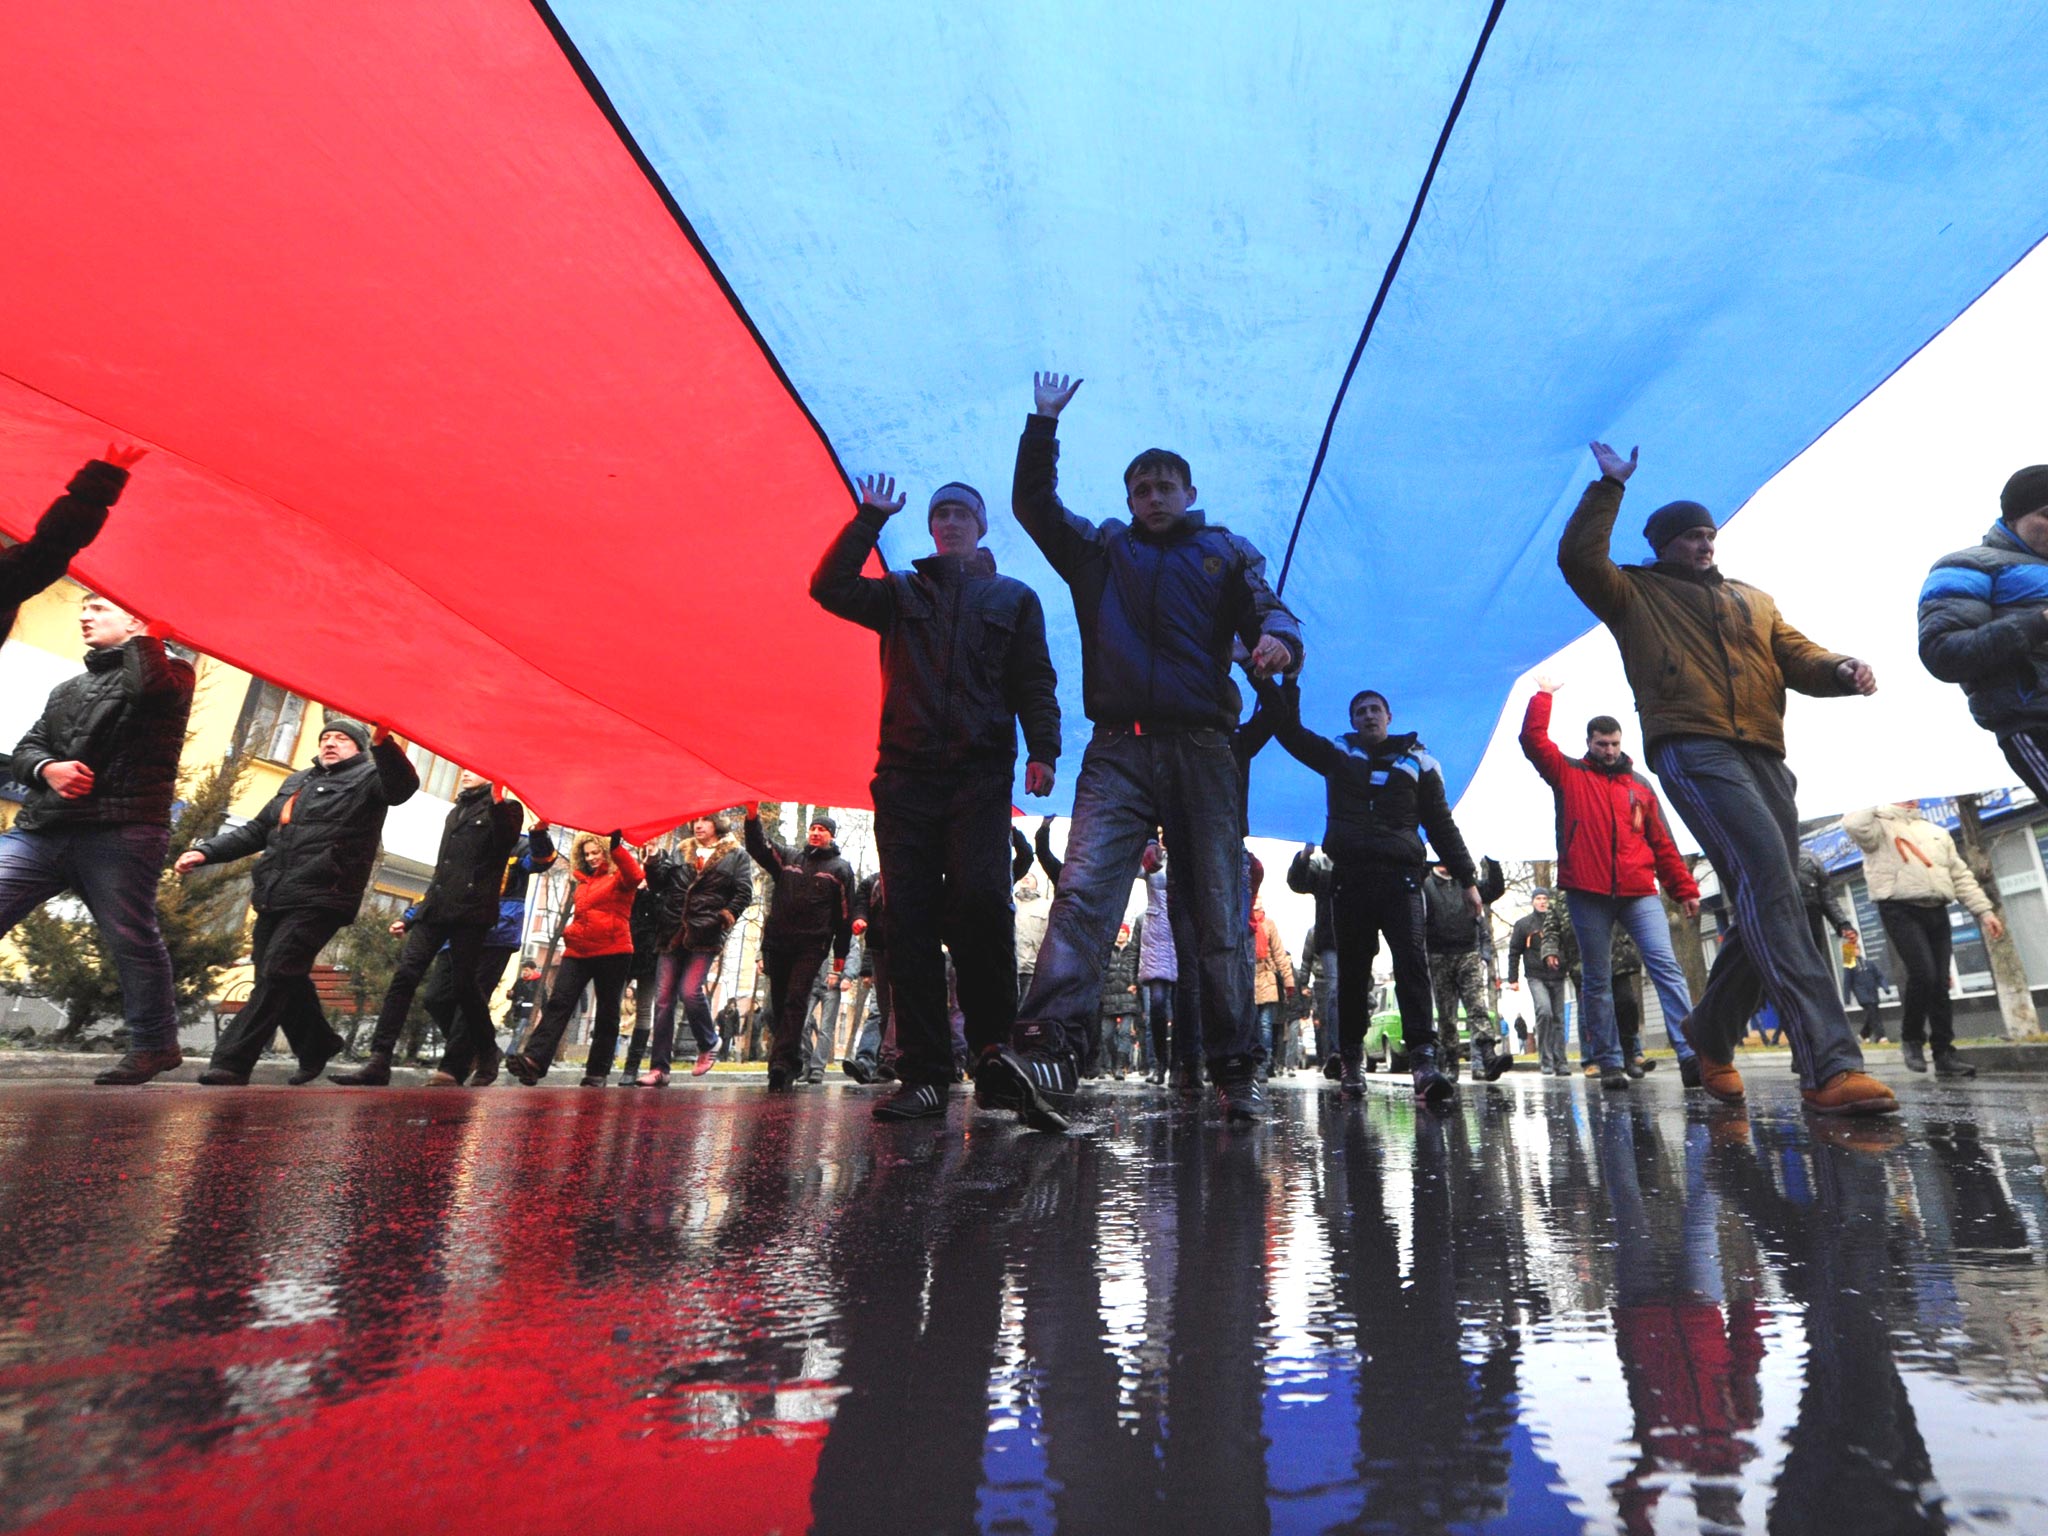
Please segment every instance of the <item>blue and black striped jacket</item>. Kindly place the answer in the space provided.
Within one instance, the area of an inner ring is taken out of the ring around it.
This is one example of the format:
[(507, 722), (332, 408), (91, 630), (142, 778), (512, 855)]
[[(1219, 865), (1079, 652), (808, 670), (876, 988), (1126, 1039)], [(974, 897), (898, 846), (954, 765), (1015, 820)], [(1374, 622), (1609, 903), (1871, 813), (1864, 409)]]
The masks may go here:
[(1944, 557), (1935, 564), (1922, 588), (1918, 610), (1919, 655), (1935, 677), (1964, 686), (1977, 724), (1999, 735), (2048, 724), (2048, 560), (2028, 549), (2002, 521), (1995, 523), (1980, 544)]

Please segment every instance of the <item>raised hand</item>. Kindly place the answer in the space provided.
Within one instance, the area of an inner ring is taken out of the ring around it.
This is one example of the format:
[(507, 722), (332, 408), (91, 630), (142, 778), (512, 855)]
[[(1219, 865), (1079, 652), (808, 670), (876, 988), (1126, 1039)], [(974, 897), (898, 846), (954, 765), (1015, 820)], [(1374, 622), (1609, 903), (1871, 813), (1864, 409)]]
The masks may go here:
[(1873, 671), (1866, 662), (1852, 658), (1837, 665), (1837, 674), (1844, 685), (1859, 695), (1869, 696), (1877, 692), (1877, 683)]
[(110, 443), (102, 456), (103, 461), (117, 468), (130, 469), (149, 451), (146, 447)]
[(751, 800), (744, 803), (745, 819), (757, 822), (760, 818), (760, 802), (756, 800)]
[(1634, 472), (1639, 461), (1639, 448), (1632, 447), (1629, 457), (1625, 460), (1610, 446), (1597, 440), (1589, 445), (1603, 476), (1625, 484)]
[(1084, 381), (1076, 377), (1071, 380), (1065, 375), (1048, 371), (1034, 373), (1035, 414), (1057, 418)]
[(1547, 694), (1555, 694), (1562, 686), (1561, 681), (1553, 675), (1548, 673), (1539, 673), (1535, 679), (1535, 686), (1538, 691)]
[(1055, 780), (1055, 769), (1050, 765), (1037, 761), (1029, 761), (1026, 767), (1025, 785), (1028, 795), (1042, 798), (1052, 793)]
[(861, 476), (857, 481), (862, 506), (877, 509), (887, 517), (901, 510), (906, 503), (906, 495), (896, 491), (893, 477), (882, 475)]
[(1252, 650), (1248, 662), (1248, 669), (1254, 678), (1262, 681), (1285, 670), (1293, 661), (1292, 652), (1285, 642), (1272, 635), (1262, 635), (1256, 647)]

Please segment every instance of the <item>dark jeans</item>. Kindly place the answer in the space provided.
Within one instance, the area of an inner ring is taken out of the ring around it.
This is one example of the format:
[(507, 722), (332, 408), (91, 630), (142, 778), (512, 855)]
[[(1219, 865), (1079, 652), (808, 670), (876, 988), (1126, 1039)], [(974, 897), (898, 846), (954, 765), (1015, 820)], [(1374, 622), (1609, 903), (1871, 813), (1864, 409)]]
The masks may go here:
[(516, 949), (512, 946), (485, 944), (479, 948), (475, 973), (477, 987), (485, 1000), (487, 1011), (485, 1030), (479, 1039), (454, 1028), (458, 1007), (455, 976), (448, 949), (444, 948), (429, 971), (420, 993), (421, 1005), (438, 1028), (444, 1041), (440, 1069), (459, 1079), (466, 1078), (484, 1056), (497, 1047), (495, 1028), (488, 1019), (488, 1002), (497, 991)]
[(483, 944), (495, 919), (473, 924), (452, 924), (416, 920), (408, 929), (394, 975), (387, 991), (370, 1044), (371, 1053), (389, 1056), (397, 1043), (416, 992), (445, 944), (456, 1007), (454, 1018), (440, 1022), (444, 1037), (444, 1057), (455, 1056), (474, 1062), (494, 1039), (486, 998), (477, 978)]
[(635, 1023), (630, 1035), (622, 1070), (624, 1075), (630, 1077), (637, 1073), (648, 1050), (658, 993), (661, 952), (636, 949), (630, 980), (634, 989)]
[(28, 912), (67, 890), (75, 891), (86, 905), (117, 968), (131, 1050), (169, 1050), (178, 1044), (172, 965), (158, 925), (157, 892), (170, 838), (166, 827), (144, 823), (85, 826), (40, 832), (11, 831), (0, 837), (0, 936), (11, 930)]
[(1999, 737), (1999, 744), (2010, 765), (2043, 804), (2048, 804), (2048, 729), (2038, 729)]
[(1864, 1061), (1826, 961), (1813, 944), (1797, 879), (1798, 815), (1795, 803), (1796, 781), (1781, 756), (1764, 749), (1710, 737), (1671, 737), (1649, 747), (1649, 762), (1687, 826), (1697, 835), (1717, 873), (1735, 916), (1691, 1015), (1696, 1038), (1721, 1059), (1743, 1037), (1761, 999), (1768, 996), (1783, 1023), (1803, 1088), (1815, 1089), (1843, 1070), (1861, 1070)]
[(1332, 908), (1339, 956), (1338, 1003), (1340, 1047), (1361, 1050), (1371, 1023), (1374, 963), (1383, 933), (1389, 946), (1402, 1025), (1403, 1048), (1409, 1052), (1433, 1043), (1432, 1015), (1433, 995), (1427, 955), (1424, 900), (1420, 888), (1420, 872), (1387, 868), (1338, 869)]
[(650, 1015), (652, 1036), (649, 1064), (652, 1069), (666, 1071), (671, 1066), (676, 1006), (679, 999), (700, 1055), (717, 1051), (719, 1038), (706, 991), (709, 976), (719, 957), (716, 951), (672, 950), (660, 956)]
[[(872, 781), (875, 839), (887, 898), (884, 916), (891, 1002), (896, 1011), (897, 1071), (905, 1084), (951, 1083), (956, 1074), (942, 943), (952, 956), (970, 1058), (1009, 1039), (1018, 1009), (1009, 849), (1011, 774), (981, 767), (941, 773), (883, 768)], [(1093, 987), (1099, 1004), (1100, 971)]]
[(1251, 1074), (1261, 1056), (1254, 1011), (1243, 822), (1243, 781), (1228, 731), (1205, 730), (1153, 736), (1098, 727), (1085, 753), (1077, 784), (1066, 858), (1030, 992), (1019, 1008), (1015, 1039), (1020, 1048), (1081, 1056), (1099, 1016), (1102, 974), (1154, 824), (1162, 826), (1171, 855), (1167, 867), (1169, 916), (1180, 961), (1180, 1015), (1199, 1018), (1202, 1050), (1220, 1080)]
[[(1169, 1054), (1170, 1036), (1174, 1011), (1176, 983), (1168, 980), (1149, 980), (1141, 983), (1141, 990), (1145, 997), (1152, 1065), (1162, 1070), (1171, 1058)], [(1190, 1051), (1189, 1055), (1198, 1057), (1199, 1053)]]
[(348, 914), (328, 909), (297, 908), (259, 914), (252, 933), (252, 955), (255, 983), (250, 996), (216, 1046), (210, 1065), (243, 1074), (251, 1072), (280, 1028), (301, 1064), (310, 1065), (338, 1053), (345, 1043), (328, 1022), (309, 972), (320, 951), (349, 920)]
[[(1565, 980), (1563, 976), (1545, 977), (1532, 968), (1526, 979), (1535, 1015), (1535, 1035), (1541, 1070), (1547, 1072), (1567, 1070), (1565, 1019)], [(1584, 1027), (1582, 1021), (1581, 1030), (1583, 1040)]]
[(608, 1076), (616, 1049), (623, 991), (632, 969), (633, 957), (631, 952), (589, 957), (566, 956), (561, 962), (539, 1019), (522, 1052), (544, 1075), (551, 1064), (570, 1019), (581, 1000), (586, 987), (594, 988), (595, 1010), (592, 1038), (585, 1068), (585, 1076)]
[(1952, 951), (1952, 931), (1946, 904), (1925, 904), (1888, 900), (1876, 904), (1892, 952), (1903, 975), (1899, 983), (1902, 1003), (1901, 1037), (1904, 1042), (1917, 1045), (1930, 1041), (1936, 1051), (1948, 1049), (1953, 1040), (1953, 1010), (1948, 983)]
[[(770, 989), (768, 1062), (771, 1069), (781, 1069), (793, 1076), (802, 1072), (801, 1039), (812, 984), (832, 945), (828, 937), (802, 938), (765, 943), (761, 956)], [(890, 891), (890, 905), (894, 907), (894, 891)]]

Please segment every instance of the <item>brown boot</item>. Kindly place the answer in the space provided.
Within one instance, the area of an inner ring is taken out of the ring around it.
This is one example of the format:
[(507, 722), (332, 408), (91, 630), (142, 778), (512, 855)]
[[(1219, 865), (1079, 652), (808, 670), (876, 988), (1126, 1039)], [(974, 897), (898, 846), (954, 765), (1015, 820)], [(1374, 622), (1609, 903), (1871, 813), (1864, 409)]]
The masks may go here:
[(1802, 1098), (1807, 1109), (1816, 1114), (1860, 1116), (1889, 1114), (1897, 1111), (1898, 1103), (1891, 1089), (1864, 1071), (1845, 1070), (1836, 1074), (1817, 1090), (1802, 1090)]
[(1696, 1034), (1693, 1021), (1689, 1016), (1681, 1026), (1681, 1032), (1694, 1053), (1698, 1065), (1700, 1085), (1710, 1096), (1723, 1103), (1741, 1103), (1746, 1096), (1741, 1076), (1734, 1066), (1731, 1055), (1723, 1050), (1710, 1053)]

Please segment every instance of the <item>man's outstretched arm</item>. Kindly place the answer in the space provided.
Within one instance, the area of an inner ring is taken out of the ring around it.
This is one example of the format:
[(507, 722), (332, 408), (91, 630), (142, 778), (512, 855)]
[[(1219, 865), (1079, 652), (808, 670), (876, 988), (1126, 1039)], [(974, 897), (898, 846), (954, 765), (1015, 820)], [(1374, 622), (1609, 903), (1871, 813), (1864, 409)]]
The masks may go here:
[(1083, 381), (1049, 373), (1034, 374), (1035, 408), (1021, 437), (1013, 479), (1012, 507), (1016, 517), (1055, 571), (1065, 577), (1097, 543), (1100, 535), (1095, 525), (1069, 512), (1057, 493), (1057, 419)]
[(1631, 596), (1628, 584), (1610, 555), (1612, 532), (1621, 506), (1625, 485), (1637, 466), (1640, 451), (1634, 448), (1626, 461), (1604, 443), (1596, 442), (1590, 445), (1603, 476), (1587, 488), (1560, 539), (1557, 559), (1567, 583), (1590, 611), (1605, 622), (1619, 616)]
[(876, 546), (886, 521), (905, 505), (905, 496), (895, 490), (893, 477), (864, 475), (858, 482), (862, 499), (855, 515), (834, 538), (811, 576), (809, 595), (829, 613), (879, 632), (886, 629), (894, 614), (894, 601), (888, 581), (862, 575), (863, 567)]
[(42, 515), (30, 539), (0, 550), (0, 605), (18, 605), (64, 576), (70, 560), (95, 540), (128, 480), (130, 469), (148, 450), (110, 444), (104, 458), (90, 460), (72, 478), (65, 491)]

